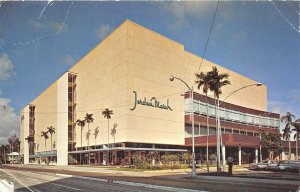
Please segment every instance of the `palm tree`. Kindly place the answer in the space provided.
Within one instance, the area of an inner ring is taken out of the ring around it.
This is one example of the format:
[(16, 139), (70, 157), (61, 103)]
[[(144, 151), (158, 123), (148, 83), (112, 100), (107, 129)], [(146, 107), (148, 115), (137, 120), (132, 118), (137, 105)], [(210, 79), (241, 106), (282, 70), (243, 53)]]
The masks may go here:
[(51, 152), (52, 150), (52, 145), (53, 147), (52, 140), (52, 136), (55, 132), (55, 128), (53, 126), (47, 127), (48, 131), (46, 132), (50, 134), (51, 146)]
[[(77, 119), (76, 124), (81, 127), (81, 143), (80, 147), (82, 147), (82, 135), (83, 129), (86, 124), (85, 120), (83, 120)], [(82, 153), (80, 153), (80, 164), (82, 163), (82, 159), (81, 161), (82, 157), (81, 159)]]
[(283, 138), (289, 141), (289, 159), (291, 159), (291, 147), (290, 138), (291, 130), (292, 122), (295, 117), (296, 116), (289, 112), (287, 112), (286, 115), (281, 117), (281, 122), (285, 122), (286, 124), (284, 129), (283, 130)]
[(41, 137), (44, 137), (45, 141), (45, 150), (47, 150), (46, 145), (46, 140), (49, 139), (48, 132), (42, 131), (41, 132)]
[[(88, 125), (88, 133), (87, 131), (88, 138), (87, 136), (88, 142), (88, 151), (89, 149), (89, 138), (90, 132), (89, 125), (91, 122), (92, 124), (94, 120), (93, 115), (93, 114), (86, 113), (85, 120), (85, 121)], [(88, 153), (89, 155), (88, 154), (89, 160), (89, 165), (90, 163), (90, 153)]]
[(108, 109), (107, 107), (103, 112), (102, 110), (102, 114), (104, 117), (105, 118), (108, 120), (108, 148), (107, 161), (108, 163), (109, 157), (109, 119), (111, 119), (111, 115), (113, 115), (113, 111)]
[(94, 131), (95, 141), (95, 145), (97, 145), (97, 144), (96, 140), (99, 133), (99, 127), (96, 127)]
[[(89, 145), (89, 138), (91, 134), (91, 130), (88, 130), (86, 134), (86, 139), (88, 142), (88, 147)], [(89, 150), (89, 147), (88, 148)]]
[(203, 87), (202, 91), (205, 95), (206, 97), (206, 121), (207, 129), (206, 146), (206, 154), (207, 172), (209, 173), (209, 157), (208, 145), (209, 127), (209, 123), (208, 106), (208, 98), (207, 93), (208, 95), (209, 84), (211, 80), (211, 79), (208, 73), (204, 73), (202, 72), (194, 75), (196, 75), (196, 82), (198, 85), (198, 89), (200, 89), (202, 85)]
[(114, 144), (115, 142), (115, 138), (117, 125), (116, 122), (113, 126), (113, 128), (111, 130), (111, 135), (114, 139)]
[(216, 66), (212, 66), (212, 71), (210, 71), (206, 74), (208, 75), (210, 80), (208, 84), (209, 86), (209, 90), (213, 92), (214, 94), (214, 99), (217, 99), (217, 107), (215, 107), (215, 114), (217, 121), (217, 145), (217, 171), (219, 175), (221, 171), (220, 168), (220, 128), (219, 109), (219, 97), (222, 93), (222, 89), (221, 88), (225, 86), (230, 84), (230, 81), (228, 80), (229, 76), (227, 73), (222, 73), (220, 74)]
[(81, 120), (79, 119), (76, 121), (77, 125), (81, 127), (81, 148), (82, 146), (82, 133), (83, 129), (86, 124), (85, 120)]
[(1, 150), (1, 153), (3, 150), (3, 154), (2, 155), (4, 164), (6, 164), (6, 157), (7, 149), (9, 149), (9, 146), (7, 145), (1, 144), (1, 148), (0, 146)]
[(300, 159), (299, 158), (298, 153), (298, 144), (300, 132), (300, 119), (297, 119), (296, 121), (292, 123), (293, 127), (295, 128), (292, 130), (296, 132), (294, 136), (294, 140), (296, 140), (296, 160)]
[(28, 136), (24, 139), (28, 142), (29, 148), (29, 155), (32, 155), (33, 154), (32, 147), (31, 146), (34, 141), (34, 140), (33, 136), (30, 135)]
[(18, 145), (19, 139), (15, 136), (17, 135), (15, 135), (11, 136), (9, 139), (8, 137), (8, 142), (10, 146), (11, 152), (14, 152), (15, 147), (17, 147), (17, 143)]

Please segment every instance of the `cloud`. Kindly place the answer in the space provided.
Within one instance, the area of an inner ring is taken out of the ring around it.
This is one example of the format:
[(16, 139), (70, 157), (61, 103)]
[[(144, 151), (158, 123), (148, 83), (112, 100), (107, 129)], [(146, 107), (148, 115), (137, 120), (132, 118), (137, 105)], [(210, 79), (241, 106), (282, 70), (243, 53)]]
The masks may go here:
[(8, 54), (4, 53), (0, 53), (0, 80), (6, 80), (10, 78), (16, 74), (13, 71), (14, 66)]
[(97, 31), (96, 32), (97, 37), (101, 40), (107, 36), (112, 30), (111, 26), (107, 25), (101, 25)]
[(189, 21), (191, 16), (200, 16), (205, 15), (205, 14), (207, 11), (206, 6), (207, 8), (208, 3), (196, 1), (183, 2), (179, 2), (173, 1), (175, 2), (169, 2), (165, 7), (168, 12), (175, 18), (173, 19), (177, 22), (173, 22), (173, 27), (181, 27), (188, 21)]
[(70, 66), (68, 65), (73, 65), (75, 63), (75, 59), (71, 56), (69, 55), (65, 55), (64, 59), (63, 57), (63, 62), (64, 64)]
[(19, 118), (16, 114), (14, 110), (11, 106), (10, 104), (11, 100), (6, 98), (0, 98), (0, 106), (5, 106), (5, 110), (3, 107), (0, 107), (0, 144), (4, 144), (7, 143), (7, 139), (11, 136), (15, 134), (18, 136), (19, 136)]
[(290, 111), (291, 107), (290, 109), (286, 104), (286, 103), (279, 101), (268, 101), (268, 108), (270, 112), (277, 113), (281, 115), (283, 115), (287, 112)]
[(68, 27), (68, 25), (66, 23), (62, 22), (42, 22), (38, 20), (31, 19), (27, 21), (27, 25), (35, 30), (40, 31), (48, 31), (50, 30), (54, 32), (54, 33), (58, 33), (67, 31)]

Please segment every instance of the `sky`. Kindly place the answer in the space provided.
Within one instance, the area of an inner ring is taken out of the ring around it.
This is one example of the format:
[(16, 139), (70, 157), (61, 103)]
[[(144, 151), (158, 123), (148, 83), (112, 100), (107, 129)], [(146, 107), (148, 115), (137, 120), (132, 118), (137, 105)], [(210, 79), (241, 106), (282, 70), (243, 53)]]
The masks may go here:
[(300, 118), (300, 14), (300, 3), (296, 1), (267, 1), (263, 2), (249, 1), (220, 1), (209, 40), (205, 47), (217, 5), (217, 1), (194, 2), (179, 1), (141, 2), (124, 2), (77, 1), (5, 2), (1, 1), (0, 6), (0, 143), (6, 143), (8, 137), (14, 134), (19, 135), (19, 111), (30, 102), (81, 58), (103, 40), (106, 36), (127, 19), (131, 20), (143, 26), (159, 33), (184, 45), (186, 50), (204, 58), (264, 84), (268, 87), (268, 110), (283, 115), (288, 111)]

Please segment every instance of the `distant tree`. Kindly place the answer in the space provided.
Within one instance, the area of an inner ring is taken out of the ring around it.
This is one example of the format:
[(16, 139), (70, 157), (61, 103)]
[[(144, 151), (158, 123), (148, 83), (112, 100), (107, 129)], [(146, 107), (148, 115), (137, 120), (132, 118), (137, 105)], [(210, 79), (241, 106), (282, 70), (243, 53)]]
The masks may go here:
[(292, 123), (292, 124), (294, 128), (295, 129), (291, 129), (296, 132), (294, 136), (294, 140), (296, 141), (296, 158), (298, 161), (299, 157), (298, 150), (298, 146), (300, 131), (300, 119), (297, 119), (296, 121)]
[(91, 134), (91, 130), (88, 130), (86, 134), (86, 139), (88, 142), (88, 150), (89, 148), (89, 139)]
[(260, 142), (261, 146), (267, 150), (269, 154), (269, 159), (274, 159), (274, 153), (278, 153), (278, 154), (282, 152), (282, 146), (281, 135), (279, 131), (275, 132), (277, 133), (272, 133), (266, 134), (263, 130), (261, 133), (261, 140)]
[(19, 137), (18, 139), (17, 137), (14, 133), (14, 135), (8, 138), (8, 142), (10, 146), (11, 152), (12, 152), (16, 151), (14, 150), (17, 149), (19, 141)]
[[(108, 150), (109, 148), (109, 119), (111, 119), (111, 115), (113, 115), (113, 110), (111, 110), (107, 108), (103, 111), (102, 112), (103, 117), (107, 119), (108, 121), (108, 128), (107, 131), (108, 129), (107, 135), (108, 133)], [(108, 151), (107, 157), (107, 161), (109, 164), (109, 153)]]
[(97, 137), (99, 133), (99, 127), (96, 127), (94, 131), (95, 143), (96, 146), (97, 144)]
[(81, 127), (81, 146), (79, 147), (82, 147), (82, 135), (83, 129), (86, 124), (85, 120), (83, 120), (77, 119), (76, 124), (77, 122), (77, 125)]
[(156, 151), (150, 151), (146, 156), (146, 158), (149, 164), (150, 163), (155, 164), (155, 160), (156, 162), (159, 158), (159, 153)]
[(291, 159), (291, 145), (290, 140), (291, 128), (293, 120), (295, 117), (296, 116), (289, 112), (287, 112), (286, 115), (282, 116), (281, 118), (281, 122), (285, 122), (286, 124), (284, 129), (283, 130), (283, 137), (286, 141), (287, 139), (289, 143), (289, 159)]
[(3, 162), (6, 164), (6, 156), (10, 147), (9, 145), (5, 144), (1, 144), (0, 148), (0, 152), (2, 161)]
[[(89, 144), (89, 138), (91, 137), (89, 137), (91, 133), (90, 128), (89, 130), (89, 125), (91, 122), (92, 124), (94, 120), (93, 115), (93, 114), (86, 113), (85, 120), (85, 121), (88, 125), (88, 133), (87, 131), (88, 139), (88, 151), (90, 147)], [(89, 165), (90, 163), (90, 152), (88, 156), (89, 156)]]
[[(102, 110), (102, 114), (104, 117), (105, 118), (108, 120), (108, 135), (109, 133), (109, 119), (111, 119), (111, 115), (113, 115), (113, 111), (108, 109), (107, 107), (103, 112)], [(109, 135), (108, 137), (108, 146), (109, 144)]]
[(183, 153), (182, 155), (182, 159), (184, 164), (190, 163), (192, 156), (190, 153)]
[(51, 152), (52, 150), (53, 143), (52, 140), (52, 136), (55, 132), (55, 128), (52, 126), (46, 128), (49, 130), (46, 132), (50, 134), (51, 146)]
[(116, 131), (117, 126), (116, 122), (113, 126), (113, 128), (111, 130), (111, 135), (114, 139), (114, 145), (115, 143), (115, 136), (117, 132)]
[(47, 152), (46, 141), (48, 138), (49, 140), (48, 132), (42, 131), (41, 132), (41, 137), (44, 137), (45, 143), (45, 149)]

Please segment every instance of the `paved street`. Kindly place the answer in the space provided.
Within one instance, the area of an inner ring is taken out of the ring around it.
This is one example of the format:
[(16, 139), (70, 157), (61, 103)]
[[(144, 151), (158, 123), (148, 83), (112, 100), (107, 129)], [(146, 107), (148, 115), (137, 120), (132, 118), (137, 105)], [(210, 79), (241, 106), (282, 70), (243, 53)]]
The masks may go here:
[[(27, 185), (35, 191), (190, 191), (231, 191), (253, 192), (256, 191), (276, 191), (280, 192), (287, 191), (296, 191), (299, 185), (299, 180), (284, 180), (251, 178), (229, 177), (201, 176), (192, 179), (189, 175), (180, 170), (175, 171), (173, 175), (169, 171), (147, 172), (140, 172), (118, 171), (101, 168), (86, 167), (66, 166), (48, 166), (32, 165), (26, 166), (22, 165), (6, 167), (4, 170), (16, 176), (26, 185)], [(16, 184), (16, 188), (20, 191), (26, 191), (25, 187), (18, 184)], [(2, 172), (1, 172), (2, 177), (9, 177)], [(295, 178), (297, 178), (297, 173), (295, 173)], [(108, 180), (113, 181), (111, 184)]]
[(130, 183), (126, 183), (126, 185), (115, 183), (110, 183), (107, 181), (85, 179), (72, 177), (65, 175), (58, 174), (40, 173), (27, 171), (23, 172), (24, 171), (6, 170), (2, 170), (0, 173), (0, 179), (5, 179), (15, 184), (15, 190), (21, 192), (33, 191), (36, 192), (44, 191), (51, 192), (66, 191), (64, 192), (75, 191), (93, 192), (98, 191), (158, 191), (156, 190), (162, 191), (166, 191), (163, 187), (155, 186), (158, 188), (150, 187), (146, 188), (142, 186), (131, 186)]

